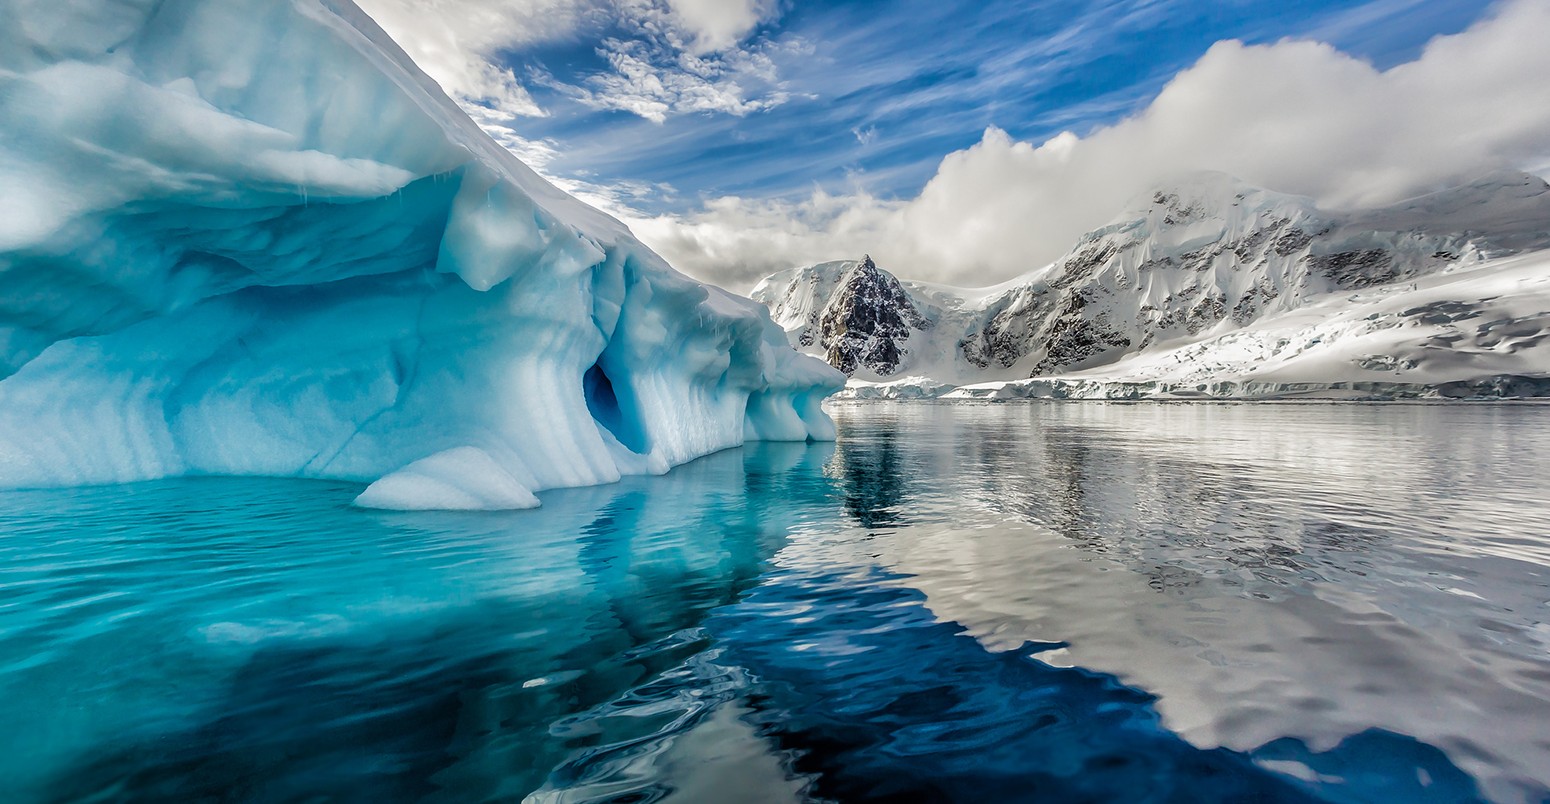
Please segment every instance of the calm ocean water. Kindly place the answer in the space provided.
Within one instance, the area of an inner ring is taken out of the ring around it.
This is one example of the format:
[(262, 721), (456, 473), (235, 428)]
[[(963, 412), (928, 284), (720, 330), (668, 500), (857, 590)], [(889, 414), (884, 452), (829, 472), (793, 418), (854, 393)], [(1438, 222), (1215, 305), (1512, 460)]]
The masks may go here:
[(1550, 789), (1550, 407), (1526, 405), (929, 404), (838, 404), (839, 444), (753, 446), (712, 456), (661, 477), (545, 494), (539, 511), (494, 514), (386, 513), (351, 508), (355, 484), (253, 479), (194, 479), (105, 488), (0, 493), (0, 801), (154, 800), (533, 801), (1544, 801)]

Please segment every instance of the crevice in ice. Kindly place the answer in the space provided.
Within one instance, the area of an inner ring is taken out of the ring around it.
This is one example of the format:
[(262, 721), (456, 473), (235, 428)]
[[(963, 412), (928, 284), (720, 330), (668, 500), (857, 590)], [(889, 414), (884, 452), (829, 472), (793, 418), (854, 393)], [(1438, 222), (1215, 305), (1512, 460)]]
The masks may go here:
[(637, 454), (644, 455), (650, 451), (647, 438), (638, 416), (629, 415), (621, 405), (611, 379), (600, 364), (594, 364), (584, 375), (583, 386), (587, 407), (594, 420), (617, 439), (622, 446)]

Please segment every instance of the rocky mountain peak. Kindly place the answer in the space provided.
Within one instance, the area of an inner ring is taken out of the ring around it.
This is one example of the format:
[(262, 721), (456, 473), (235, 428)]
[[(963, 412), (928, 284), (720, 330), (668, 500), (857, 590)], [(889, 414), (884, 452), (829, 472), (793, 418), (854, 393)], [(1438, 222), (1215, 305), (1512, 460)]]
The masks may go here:
[(845, 273), (839, 287), (820, 315), (818, 322), (818, 342), (830, 364), (849, 375), (863, 368), (881, 377), (889, 376), (896, 372), (907, 350), (905, 343), (914, 332), (929, 329), (932, 323), (918, 308), (897, 278), (879, 268), (867, 254)]
[(1465, 270), (1500, 257), (1550, 247), (1550, 186), (1536, 176), (1500, 172), (1388, 206), (1354, 212), (1321, 209), (1309, 198), (1254, 187), (1224, 174), (1192, 174), (1157, 186), (1109, 224), (1088, 233), (1061, 260), (993, 290), (971, 291), (901, 282), (867, 256), (781, 272), (755, 292), (798, 345), (858, 379), (897, 378), (905, 373), (962, 383), (1068, 375), (1230, 334), (1306, 307), (1379, 287), (1400, 290), (1428, 277)]

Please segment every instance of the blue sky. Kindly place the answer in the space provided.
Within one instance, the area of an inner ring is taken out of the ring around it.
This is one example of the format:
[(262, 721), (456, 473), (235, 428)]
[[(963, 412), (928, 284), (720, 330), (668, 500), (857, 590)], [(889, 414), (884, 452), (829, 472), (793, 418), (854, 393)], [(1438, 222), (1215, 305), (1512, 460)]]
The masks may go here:
[[(738, 81), (749, 101), (774, 99), (767, 108), (744, 111), (668, 111), (660, 122), (577, 99), (574, 89), (611, 70), (606, 39), (629, 40), (632, 26), (602, 15), (560, 39), (497, 52), (548, 116), (523, 118), (511, 125), (524, 137), (549, 141), (557, 153), (544, 169), (550, 174), (608, 184), (640, 183), (629, 203), (647, 212), (689, 209), (714, 196), (788, 197), (810, 193), (815, 186), (839, 193), (859, 187), (884, 198), (913, 196), (932, 175), (945, 154), (974, 145), (989, 125), (1003, 129), (1014, 138), (1038, 143), (1066, 129), (1081, 135), (1144, 108), (1164, 83), (1224, 38), (1265, 44), (1285, 38), (1317, 38), (1383, 68), (1415, 58), (1431, 36), (1461, 31), (1485, 13), (1489, 3), (1398, 0), (1301, 2), (1035, 0), (1028, 2), (941, 2), (937, 0), (795, 0), (776, 11), (725, 52), (767, 57), (764, 75)], [(659, 51), (658, 69), (673, 71), (672, 54)]]
[(771, 272), (802, 264), (872, 254), (887, 268), (910, 278), (978, 286), (998, 283), (1060, 257), (1085, 232), (1114, 220), (1130, 200), (1196, 171), (1218, 171), (1258, 187), (1307, 196), (1330, 209), (1378, 206), (1503, 168), (1550, 173), (1550, 0), (1017, 0), (356, 0), (494, 137), (559, 186), (621, 218), (643, 241), (689, 275), (742, 292)]

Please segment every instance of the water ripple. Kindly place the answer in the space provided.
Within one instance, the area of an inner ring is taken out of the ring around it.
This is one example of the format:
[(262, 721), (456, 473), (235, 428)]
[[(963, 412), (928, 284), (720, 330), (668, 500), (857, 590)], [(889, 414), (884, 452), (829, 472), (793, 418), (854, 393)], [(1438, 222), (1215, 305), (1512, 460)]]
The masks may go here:
[(1550, 464), (1550, 410), (1522, 406), (870, 404), (838, 406), (838, 445), (766, 445), (719, 454), (661, 477), (545, 494), (543, 509), (509, 514), (389, 513), (350, 508), (354, 484), (202, 478), (122, 487), (0, 494), (0, 723), (0, 800), (727, 801), (871, 800), (1534, 801), (1550, 794)]

